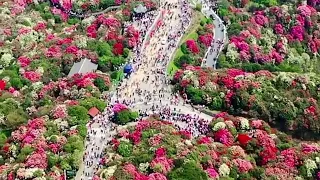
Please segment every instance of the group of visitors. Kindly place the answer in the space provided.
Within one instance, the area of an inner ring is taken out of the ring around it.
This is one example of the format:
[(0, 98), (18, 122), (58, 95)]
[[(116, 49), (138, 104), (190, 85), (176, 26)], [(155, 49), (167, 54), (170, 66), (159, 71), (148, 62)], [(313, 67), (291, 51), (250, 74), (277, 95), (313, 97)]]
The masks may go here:
[(147, 118), (153, 115), (158, 115), (160, 119), (168, 121), (172, 123), (178, 130), (182, 131), (186, 131), (190, 132), (193, 136), (199, 136), (199, 135), (207, 133), (209, 130), (209, 125), (210, 121), (209, 119), (205, 119), (200, 117), (198, 111), (196, 111), (193, 107), (192, 112), (184, 113), (177, 107), (179, 106), (172, 106), (168, 104), (166, 105), (161, 107), (156, 105), (152, 105), (151, 107), (151, 111), (145, 111), (139, 110), (140, 119), (138, 120)]
[(99, 158), (100, 160), (103, 156), (103, 150), (108, 144), (111, 140), (113, 136), (116, 132), (115, 133), (116, 128), (116, 124), (112, 123), (110, 120), (113, 114), (112, 109), (112, 107), (108, 107), (103, 113), (96, 116), (91, 120), (87, 126), (88, 130), (87, 135), (87, 142), (85, 146), (86, 150), (83, 159), (85, 167), (83, 170), (83, 175), (80, 180), (84, 180), (89, 178), (87, 177), (92, 177), (94, 174), (100, 167)]
[[(149, 12), (138, 18), (134, 18), (134, 23), (140, 31), (140, 39), (137, 46), (133, 51), (133, 55), (131, 61), (133, 68), (132, 75), (123, 80), (117, 88), (114, 94), (110, 94), (110, 105), (102, 114), (97, 116), (93, 121), (93, 123), (89, 128), (88, 138), (90, 138), (90, 143), (87, 147), (87, 153), (84, 159), (86, 167), (84, 173), (85, 177), (92, 177), (96, 167), (99, 168), (99, 163), (101, 160), (101, 152), (105, 145), (107, 145), (115, 131), (116, 128), (111, 121), (112, 111), (112, 104), (118, 103), (122, 103), (135, 110), (139, 111), (140, 118), (144, 118), (152, 114), (158, 114), (163, 119), (172, 122), (178, 129), (188, 131), (197, 136), (208, 131), (209, 120), (199, 116), (200, 112), (196, 111), (194, 108), (181, 110), (185, 102), (181, 97), (176, 94), (172, 94), (166, 74), (167, 66), (182, 36), (187, 29), (191, 21), (192, 13), (187, 0), (174, 0), (170, 1), (160, 1), (160, 13), (163, 13), (163, 18), (155, 22), (157, 12)], [(150, 42), (143, 47), (143, 40), (147, 34), (151, 36)], [(152, 23), (156, 23), (155, 31), (151, 33), (150, 30)]]
[(179, 130), (187, 131), (191, 133), (192, 133), (193, 136), (198, 136), (201, 134), (207, 133), (209, 129), (209, 125), (210, 121), (202, 118), (196, 113), (192, 113), (192, 112), (185, 114), (175, 111), (174, 111), (169, 107), (167, 107), (162, 109), (162, 110), (159, 114), (161, 118), (173, 123), (175, 127)]
[[(170, 22), (168, 23), (163, 23), (159, 26), (157, 31), (153, 35), (152, 39), (154, 42), (149, 44), (144, 51), (139, 54), (137, 54), (133, 65), (134, 69), (133, 76), (124, 80), (118, 88), (113, 100), (113, 102), (118, 102), (123, 103), (131, 107), (135, 108), (134, 106), (138, 104), (147, 105), (147, 102), (159, 102), (163, 99), (169, 100), (171, 96), (171, 91), (168, 87), (169, 82), (165, 75), (167, 65), (176, 47), (180, 37), (183, 35), (190, 22), (191, 16), (190, 10), (186, 1), (181, 1), (174, 3), (164, 3), (161, 10), (165, 12), (162, 22)], [(179, 11), (179, 13), (172, 12), (174, 11)], [(165, 40), (165, 44), (161, 42)], [(161, 103), (157, 106), (160, 107)]]
[[(82, 176), (80, 180), (85, 180), (89, 178), (89, 177), (93, 177), (94, 173), (100, 168), (100, 161), (103, 155), (103, 149), (108, 145), (111, 140), (113, 135), (115, 135), (116, 131), (116, 125), (111, 122), (112, 116), (113, 116), (112, 105), (108, 106), (104, 112), (98, 115), (91, 120), (88, 125), (87, 141), (86, 146), (86, 150), (83, 159), (85, 167), (84, 167)], [(148, 12), (141, 18), (133, 20), (133, 25), (138, 27), (140, 31), (140, 37), (145, 37), (144, 36), (151, 25), (154, 18), (155, 18), (156, 14), (155, 12)], [(135, 55), (140, 53), (139, 44), (141, 48), (142, 38), (141, 39), (135, 51)], [(131, 25), (129, 24), (125, 24), (125, 27)]]

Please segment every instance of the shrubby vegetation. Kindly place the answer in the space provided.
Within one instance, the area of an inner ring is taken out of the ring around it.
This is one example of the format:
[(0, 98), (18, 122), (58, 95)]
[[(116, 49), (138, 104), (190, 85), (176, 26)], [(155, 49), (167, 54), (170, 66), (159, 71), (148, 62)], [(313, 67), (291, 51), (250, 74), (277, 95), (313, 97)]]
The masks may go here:
[(104, 157), (105, 161), (103, 163), (105, 169), (97, 173), (101, 180), (110, 178), (121, 179), (151, 178), (174, 180), (192, 180), (197, 179), (201, 180), (216, 179), (277, 179), (281, 178), (288, 179), (300, 178), (307, 179), (312, 179), (317, 177), (318, 168), (316, 157), (319, 152), (319, 145), (315, 144), (307, 144), (294, 141), (291, 137), (272, 128), (267, 123), (262, 120), (231, 116), (226, 113), (220, 113), (215, 116), (210, 124), (210, 131), (208, 134), (193, 138), (185, 131), (178, 131), (169, 123), (163, 120), (158, 120), (152, 119), (140, 121), (135, 125), (119, 131), (117, 136), (112, 142), (112, 146), (108, 148)]
[[(131, 51), (137, 44), (139, 33), (132, 25), (123, 30), (123, 21), (130, 19), (131, 9), (126, 12), (129, 6), (133, 8), (137, 6), (136, 1), (128, 2), (108, 1), (97, 2), (72, 1), (72, 5), (68, 3), (59, 4), (67, 11), (88, 13), (85, 19), (81, 19), (74, 16), (70, 17), (62, 10), (52, 6), (48, 2), (26, 1), (8, 1), (1, 5), (0, 12), (3, 21), (0, 26), (2, 31), (0, 57), (0, 156), (0, 179), (46, 179), (51, 180), (64, 179), (63, 170), (77, 170), (82, 159), (84, 148), (84, 142), (87, 132), (86, 126), (89, 120), (88, 109), (96, 107), (103, 112), (106, 106), (106, 95), (111, 85), (110, 75), (121, 72), (122, 65), (126, 63)], [(98, 69), (103, 72), (81, 74), (76, 74), (71, 77), (67, 77), (73, 64), (85, 58), (98, 65)], [(113, 12), (90, 17), (89, 13), (114, 4), (122, 5), (116, 15)], [(119, 115), (124, 123), (135, 119), (138, 115), (130, 111), (129, 115), (121, 112)], [(145, 1), (141, 4), (148, 3), (148, 9), (154, 8), (157, 4), (153, 2)], [(120, 80), (120, 74), (114, 78)], [(61, 3), (61, 0), (54, 3)]]
[(280, 1), (270, 0), (262, 1), (244, 1), (240, 2), (232, 1), (222, 1), (218, 12), (228, 24), (228, 36), (229, 40), (219, 58), (218, 67), (228, 68), (232, 67), (241, 68), (246, 71), (255, 72), (263, 69), (271, 71), (298, 72), (314, 72), (319, 73), (318, 53), (320, 52), (320, 47), (319, 24), (317, 20), (319, 16), (316, 9), (317, 5), (311, 1), (307, 1), (308, 5), (300, 1)]
[(216, 72), (198, 67), (187, 67), (186, 70), (177, 72), (174, 79), (177, 84), (177, 89), (185, 93), (193, 104), (205, 105), (212, 109), (227, 111), (232, 114), (250, 116), (264, 119), (280, 128), (282, 130), (293, 133), (296, 137), (312, 139), (317, 139), (320, 132), (320, 124), (316, 122), (319, 117), (319, 98), (318, 93), (320, 85), (320, 80), (317, 75), (305, 75), (293, 73), (287, 73), (283, 72), (276, 74), (272, 74), (271, 72), (262, 70), (255, 73), (247, 73), (238, 69), (234, 69), (220, 70)]

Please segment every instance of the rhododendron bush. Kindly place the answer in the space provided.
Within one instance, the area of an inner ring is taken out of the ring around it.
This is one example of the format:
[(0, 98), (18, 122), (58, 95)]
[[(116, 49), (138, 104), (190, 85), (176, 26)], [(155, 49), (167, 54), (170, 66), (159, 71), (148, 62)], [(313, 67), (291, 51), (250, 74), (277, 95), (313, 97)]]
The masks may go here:
[[(272, 71), (308, 72), (313, 71), (318, 73), (318, 57), (317, 55), (320, 51), (320, 36), (319, 29), (320, 25), (317, 19), (319, 19), (319, 13), (317, 13), (316, 6), (314, 2), (308, 5), (303, 2), (297, 2), (297, 4), (291, 2), (281, 5), (254, 9), (252, 4), (242, 8), (235, 8), (239, 6), (235, 2), (227, 7), (221, 7), (226, 11), (221, 10), (220, 14), (223, 16), (226, 21), (230, 21), (230, 25), (228, 29), (228, 36), (229, 40), (219, 58), (219, 67), (240, 67), (248, 71), (254, 72), (263, 69), (267, 69)], [(228, 12), (228, 15), (222, 15), (224, 12)]]
[[(186, 140), (179, 131), (175, 129), (172, 125), (163, 120), (161, 121), (153, 119), (139, 121), (135, 126), (120, 130), (105, 154), (101, 163), (105, 169), (96, 174), (102, 179), (116, 178), (125, 176), (129, 178), (137, 179), (141, 178), (148, 179), (173, 179), (182, 178), (188, 180), (195, 179), (216, 179), (229, 177), (234, 178), (252, 179), (273, 178), (279, 179), (284, 178), (290, 179), (299, 178), (313, 178), (317, 177), (318, 169), (317, 160), (320, 147), (318, 144), (313, 144), (297, 143), (290, 137), (280, 132), (273, 130), (268, 124), (262, 120), (231, 116), (226, 113), (220, 113), (215, 116), (210, 124), (211, 130), (208, 134)], [(130, 150), (124, 154), (124, 149)]]
[[(241, 115), (246, 114), (255, 117), (261, 118), (267, 121), (285, 131), (292, 131), (297, 137), (312, 138), (317, 138), (320, 131), (320, 124), (318, 123), (319, 113), (319, 98), (318, 93), (320, 85), (320, 78), (316, 75), (306, 75), (294, 73), (283, 73), (273, 74), (268, 71), (262, 70), (255, 73), (248, 73), (238, 69), (231, 69), (214, 71), (209, 69), (203, 69), (200, 67), (187, 66), (184, 70), (180, 70), (175, 74), (173, 79), (182, 95), (186, 94), (193, 104), (205, 105), (212, 109), (219, 110), (226, 110), (233, 114)], [(224, 135), (225, 138), (230, 135)]]
[(114, 114), (113, 119), (114, 122), (118, 124), (126, 124), (137, 119), (139, 115), (138, 112), (131, 111), (126, 105), (118, 103), (117, 103), (113, 105), (113, 109), (112, 109)]

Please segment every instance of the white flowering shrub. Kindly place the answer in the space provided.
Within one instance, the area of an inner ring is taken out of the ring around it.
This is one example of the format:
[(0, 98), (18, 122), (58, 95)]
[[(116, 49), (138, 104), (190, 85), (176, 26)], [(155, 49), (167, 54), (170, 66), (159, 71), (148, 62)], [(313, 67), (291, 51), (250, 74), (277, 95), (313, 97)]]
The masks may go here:
[(237, 51), (236, 47), (234, 43), (232, 43), (228, 45), (227, 50), (226, 56), (229, 62), (230, 61), (232, 63), (233, 63), (238, 59), (240, 55)]
[(220, 166), (218, 172), (219, 170), (219, 175), (223, 177), (227, 177), (230, 173), (230, 167), (229, 169), (228, 165), (226, 165), (225, 163)]
[(212, 131), (217, 131), (221, 129), (225, 129), (226, 128), (226, 124), (223, 122), (219, 122), (217, 123), (216, 123), (212, 129), (214, 130)]
[(12, 54), (6, 53), (2, 55), (0, 61), (0, 65), (3, 67), (8, 67), (14, 58)]

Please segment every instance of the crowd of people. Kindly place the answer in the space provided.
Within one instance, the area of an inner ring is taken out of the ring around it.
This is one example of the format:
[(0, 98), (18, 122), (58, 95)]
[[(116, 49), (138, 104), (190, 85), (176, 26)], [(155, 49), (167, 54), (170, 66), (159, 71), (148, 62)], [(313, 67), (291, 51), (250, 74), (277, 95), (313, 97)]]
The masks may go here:
[[(112, 111), (112, 104), (119, 103), (123, 103), (134, 110), (139, 111), (140, 118), (145, 118), (153, 114), (158, 114), (163, 119), (172, 122), (178, 129), (191, 132), (195, 137), (208, 131), (209, 118), (204, 119), (201, 113), (193, 108), (184, 106), (186, 102), (178, 95), (172, 93), (166, 73), (167, 66), (175, 51), (181, 38), (187, 29), (191, 21), (192, 13), (187, 0), (173, 0), (171, 1), (160, 1), (160, 12), (148, 12), (143, 16), (134, 18), (134, 24), (140, 31), (140, 39), (137, 47), (133, 50), (133, 54), (131, 60), (133, 71), (130, 76), (124, 79), (113, 93), (109, 96), (110, 105), (105, 112), (95, 118), (92, 125), (89, 129), (88, 135), (91, 144), (87, 145), (87, 149), (84, 161), (86, 166), (85, 169), (92, 168), (84, 171), (85, 178), (92, 177), (94, 172), (99, 166), (102, 150), (108, 143), (115, 131), (116, 127), (111, 121)], [(152, 36), (149, 43), (144, 46), (142, 45), (146, 35)], [(154, 20), (159, 14), (157, 13), (163, 13), (162, 19)], [(151, 25), (156, 26), (155, 31), (150, 33), (152, 31)], [(97, 137), (98, 134), (104, 137)]]
[[(81, 180), (85, 180), (93, 177), (94, 173), (100, 168), (100, 161), (103, 155), (103, 149), (108, 145), (116, 131), (116, 124), (112, 123), (111, 120), (113, 115), (112, 106), (108, 106), (105, 111), (100, 114), (96, 116), (89, 122), (88, 126), (87, 141), (85, 146), (86, 150), (83, 159), (85, 166), (82, 173)], [(139, 47), (141, 47), (142, 41), (147, 31), (151, 25), (154, 19), (157, 14), (156, 12), (148, 12), (142, 17), (138, 18), (134, 18), (133, 24), (125, 23), (125, 27), (133, 25), (140, 29), (140, 38), (138, 46), (134, 51), (135, 57), (139, 57), (140, 52)]]
[(209, 130), (209, 125), (210, 121), (202, 118), (196, 113), (191, 113), (191, 112), (186, 114), (174, 111), (170, 107), (166, 107), (162, 109), (162, 110), (159, 114), (161, 119), (164, 119), (174, 124), (175, 127), (179, 130), (187, 131), (191, 133), (194, 136), (199, 136), (200, 134), (204, 134), (208, 132)]
[[(161, 10), (165, 12), (162, 22), (169, 22), (167, 23), (159, 23), (158, 30), (154, 35), (150, 41), (154, 41), (148, 45), (142, 53), (137, 53), (135, 60), (133, 63), (134, 71), (132, 75), (129, 79), (125, 79), (117, 89), (112, 102), (118, 102), (126, 104), (131, 107), (137, 104), (143, 104), (150, 102), (160, 101), (162, 99), (170, 99), (171, 95), (171, 89), (168, 87), (169, 81), (165, 75), (167, 65), (176, 47), (179, 40), (190, 23), (191, 15), (190, 9), (187, 2), (182, 0), (175, 3), (164, 2)], [(181, 13), (172, 12), (177, 11)], [(161, 42), (165, 41), (165, 43)]]
[(221, 20), (217, 15), (217, 8), (218, 8), (216, 0), (201, 0), (203, 5), (204, 10), (203, 12), (206, 16), (211, 18), (212, 19), (215, 26), (213, 32), (214, 30), (214, 37), (212, 43), (211, 41), (211, 46), (207, 52), (205, 57), (204, 58), (202, 65), (210, 66), (214, 68), (216, 68), (217, 60), (220, 52), (224, 44), (226, 34), (225, 29), (224, 21)]
[(112, 107), (108, 107), (104, 112), (96, 116), (91, 120), (87, 126), (88, 130), (87, 135), (87, 139), (85, 147), (86, 149), (83, 159), (85, 167), (84, 167), (82, 175), (81, 180), (85, 180), (93, 176), (96, 171), (100, 168), (103, 168), (100, 165), (99, 161), (103, 156), (103, 150), (108, 144), (112, 139), (112, 138), (116, 133), (116, 124), (112, 123), (110, 120), (113, 115)]

